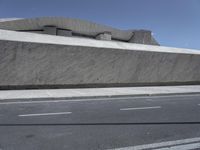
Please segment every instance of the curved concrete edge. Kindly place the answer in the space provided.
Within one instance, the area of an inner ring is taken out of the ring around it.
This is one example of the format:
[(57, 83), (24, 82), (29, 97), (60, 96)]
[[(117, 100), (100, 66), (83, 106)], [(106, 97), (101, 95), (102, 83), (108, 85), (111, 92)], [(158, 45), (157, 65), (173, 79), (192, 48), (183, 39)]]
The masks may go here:
[(189, 54), (193, 54), (200, 55), (200, 50), (189, 49), (179, 48), (166, 47), (162, 46), (146, 45), (142, 44), (128, 43), (116, 41), (103, 41), (92, 39), (88, 39), (73, 37), (66, 37), (49, 35), (45, 35), (34, 33), (19, 32), (6, 30), (1, 30), (0, 28), (0, 40), (9, 41), (28, 42), (33, 43), (52, 44), (60, 45), (77, 46), (87, 47), (104, 48), (120, 50), (125, 50), (144, 51), (152, 52), (171, 53)]

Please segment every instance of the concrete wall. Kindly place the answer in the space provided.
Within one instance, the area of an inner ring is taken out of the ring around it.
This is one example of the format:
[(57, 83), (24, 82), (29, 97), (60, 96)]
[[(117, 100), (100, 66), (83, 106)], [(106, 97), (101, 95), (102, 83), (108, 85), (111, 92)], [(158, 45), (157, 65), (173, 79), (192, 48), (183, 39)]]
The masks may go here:
[[(32, 35), (33, 42), (21, 41), (14, 41), (5, 39), (0, 41), (0, 88), (6, 88), (11, 86), (34, 87), (43, 86), (52, 87), (57, 85), (60, 86), (75, 86), (106, 85), (110, 86), (121, 85), (139, 85), (137, 84), (146, 85), (151, 84), (155, 85), (162, 84), (187, 84), (185, 83), (196, 84), (200, 83), (200, 57), (199, 52), (180, 51), (176, 53), (142, 50), (126, 50), (118, 48), (97, 47), (98, 43), (103, 41), (94, 40), (88, 41), (88, 46), (82, 46), (74, 44), (75, 45), (62, 44), (39, 43), (35, 42)], [(117, 43), (105, 41), (105, 45), (114, 44), (118, 44)], [(45, 39), (54, 38), (50, 36), (40, 35), (45, 37)], [(91, 45), (92, 42), (96, 42), (96, 46)], [(133, 45), (133, 47), (140, 47), (140, 45)], [(156, 45), (148, 48), (157, 48)], [(61, 42), (62, 37), (57, 37)], [(76, 41), (76, 38), (68, 38)], [(124, 46), (122, 42), (120, 46)]]

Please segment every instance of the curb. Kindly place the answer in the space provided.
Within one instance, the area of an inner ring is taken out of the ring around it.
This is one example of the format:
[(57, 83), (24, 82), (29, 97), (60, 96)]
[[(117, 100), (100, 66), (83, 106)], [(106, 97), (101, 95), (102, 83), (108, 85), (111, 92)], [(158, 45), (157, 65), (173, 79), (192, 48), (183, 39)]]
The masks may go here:
[(33, 98), (15, 98), (17, 99), (12, 98), (4, 99), (0, 99), (0, 103), (2, 102), (6, 102), (10, 101), (8, 102), (25, 101), (42, 101), (40, 100), (44, 101), (47, 100), (45, 101), (52, 100), (69, 100), (73, 99), (73, 100), (90, 99), (94, 99), (111, 98), (118, 98), (135, 97), (141, 97), (150, 96), (148, 97), (155, 96), (169, 96), (178, 95), (176, 96), (181, 95), (179, 96), (184, 95), (196, 95), (200, 94), (200, 92), (188, 92), (186, 93), (163, 93), (147, 94), (135, 94), (119, 95), (111, 95), (95, 96), (85, 96), (69, 97), (49, 97)]

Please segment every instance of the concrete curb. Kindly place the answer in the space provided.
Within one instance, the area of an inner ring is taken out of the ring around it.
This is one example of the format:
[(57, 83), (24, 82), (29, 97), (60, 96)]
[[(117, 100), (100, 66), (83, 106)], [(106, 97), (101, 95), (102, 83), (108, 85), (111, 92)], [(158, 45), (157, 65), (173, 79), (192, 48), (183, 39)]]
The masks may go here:
[(39, 101), (43, 100), (41, 101), (50, 100), (69, 100), (73, 99), (74, 100), (93, 99), (110, 98), (120, 98), (133, 97), (137, 97), (154, 96), (165, 96), (182, 95), (196, 95), (200, 94), (200, 92), (186, 92), (184, 93), (163, 93), (147, 94), (135, 94), (119, 95), (113, 95), (97, 96), (85, 96), (69, 97), (49, 97), (33, 98), (21, 98), (13, 99), (15, 98), (11, 99), (0, 99), (0, 103), (3, 102), (23, 101)]

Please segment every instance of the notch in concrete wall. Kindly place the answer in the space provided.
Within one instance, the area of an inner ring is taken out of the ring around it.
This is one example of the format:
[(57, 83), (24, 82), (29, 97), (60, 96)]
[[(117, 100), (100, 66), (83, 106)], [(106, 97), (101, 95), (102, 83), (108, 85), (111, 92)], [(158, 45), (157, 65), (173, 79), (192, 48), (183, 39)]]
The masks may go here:
[(112, 38), (112, 33), (110, 32), (102, 32), (104, 33), (99, 33), (96, 37), (96, 39), (101, 40), (106, 40), (110, 41)]

